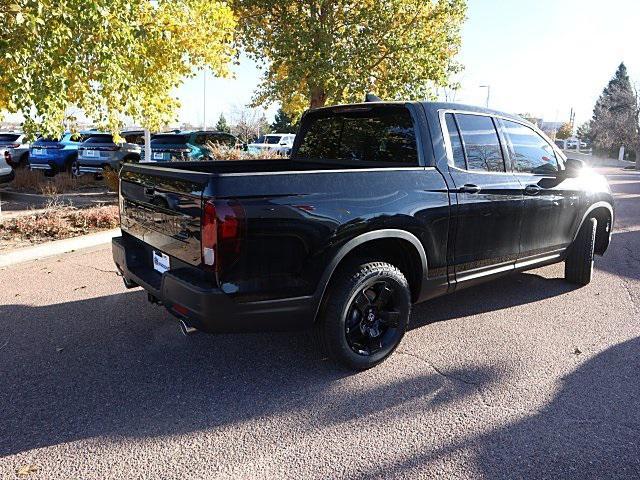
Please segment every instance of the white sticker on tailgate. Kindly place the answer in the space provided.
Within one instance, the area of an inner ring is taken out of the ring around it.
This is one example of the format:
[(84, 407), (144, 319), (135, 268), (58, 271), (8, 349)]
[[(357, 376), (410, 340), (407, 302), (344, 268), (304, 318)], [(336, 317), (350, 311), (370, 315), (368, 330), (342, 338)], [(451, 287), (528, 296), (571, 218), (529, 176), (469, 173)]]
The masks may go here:
[(153, 265), (155, 270), (161, 273), (167, 272), (170, 268), (170, 261), (169, 256), (161, 252), (154, 251), (153, 252)]

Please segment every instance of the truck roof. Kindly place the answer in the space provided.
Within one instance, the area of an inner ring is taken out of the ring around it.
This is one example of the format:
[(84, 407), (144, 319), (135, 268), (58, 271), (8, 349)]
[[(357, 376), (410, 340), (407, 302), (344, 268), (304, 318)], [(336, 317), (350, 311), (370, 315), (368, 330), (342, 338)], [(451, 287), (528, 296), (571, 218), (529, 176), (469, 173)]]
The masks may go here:
[(344, 104), (322, 107), (313, 110), (311, 111), (338, 110), (352, 108), (358, 108), (371, 107), (377, 105), (395, 105), (400, 106), (408, 104), (406, 103), (422, 104), (426, 111), (433, 111), (450, 109), (455, 110), (460, 110), (497, 115), (504, 117), (526, 122), (526, 120), (517, 115), (484, 107), (459, 103), (447, 102), (412, 101), (382, 101), (380, 102), (367, 102), (348, 104)]

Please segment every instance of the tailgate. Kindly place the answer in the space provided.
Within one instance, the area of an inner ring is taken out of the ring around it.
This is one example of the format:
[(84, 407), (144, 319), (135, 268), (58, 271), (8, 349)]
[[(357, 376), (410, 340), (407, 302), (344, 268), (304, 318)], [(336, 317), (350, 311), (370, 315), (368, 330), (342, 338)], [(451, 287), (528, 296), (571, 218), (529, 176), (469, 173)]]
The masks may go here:
[(188, 171), (155, 165), (127, 164), (121, 169), (120, 204), (121, 230), (169, 255), (192, 265), (200, 265), (201, 261), (200, 235), (203, 191), (207, 188), (210, 177), (208, 173)]

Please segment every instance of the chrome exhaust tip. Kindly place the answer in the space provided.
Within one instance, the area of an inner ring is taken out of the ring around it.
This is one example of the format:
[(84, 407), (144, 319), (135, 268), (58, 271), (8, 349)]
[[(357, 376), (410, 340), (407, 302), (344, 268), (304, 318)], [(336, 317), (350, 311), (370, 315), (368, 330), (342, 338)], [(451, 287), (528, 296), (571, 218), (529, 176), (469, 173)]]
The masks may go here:
[(183, 319), (179, 319), (179, 322), (182, 333), (186, 336), (189, 336), (193, 334), (198, 332), (199, 331), (195, 328), (186, 324)]

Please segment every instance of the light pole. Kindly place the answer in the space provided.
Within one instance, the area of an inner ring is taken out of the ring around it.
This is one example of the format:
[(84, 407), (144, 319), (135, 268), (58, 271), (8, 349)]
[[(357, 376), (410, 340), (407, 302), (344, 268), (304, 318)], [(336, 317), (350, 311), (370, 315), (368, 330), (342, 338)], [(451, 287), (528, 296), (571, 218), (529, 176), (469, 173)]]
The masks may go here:
[(481, 85), (478, 87), (482, 88), (486, 88), (487, 90), (486, 105), (487, 109), (489, 107), (490, 99), (490, 94), (491, 86), (487, 84), (488, 85)]
[(203, 130), (207, 131), (206, 130), (207, 125), (206, 118), (206, 80), (207, 82), (206, 73), (206, 68), (204, 68), (203, 71)]

